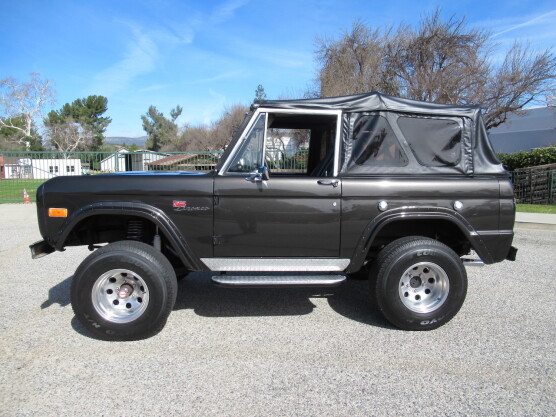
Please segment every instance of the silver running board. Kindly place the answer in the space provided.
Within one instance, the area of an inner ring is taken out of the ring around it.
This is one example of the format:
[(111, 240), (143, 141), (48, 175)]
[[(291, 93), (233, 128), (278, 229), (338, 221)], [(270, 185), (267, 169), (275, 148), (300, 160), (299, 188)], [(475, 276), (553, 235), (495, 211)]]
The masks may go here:
[(213, 275), (212, 280), (218, 285), (228, 287), (271, 287), (294, 286), (310, 287), (313, 286), (335, 286), (340, 284), (346, 279), (345, 275), (285, 275), (281, 276), (271, 275), (266, 276), (264, 275)]
[(484, 261), (481, 259), (476, 259), (462, 258), (462, 259), (464, 266), (477, 266), (481, 267), (484, 266)]
[(346, 269), (350, 263), (350, 259), (326, 258), (202, 258), (201, 261), (212, 271), (225, 271), (244, 272), (248, 271), (259, 272), (274, 272), (278, 271), (283, 272), (340, 272)]

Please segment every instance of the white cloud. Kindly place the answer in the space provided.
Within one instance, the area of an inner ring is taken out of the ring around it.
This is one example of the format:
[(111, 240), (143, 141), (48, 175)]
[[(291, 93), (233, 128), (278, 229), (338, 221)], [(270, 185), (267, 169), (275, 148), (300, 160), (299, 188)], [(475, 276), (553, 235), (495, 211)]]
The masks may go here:
[(205, 78), (195, 81), (195, 83), (206, 83), (218, 81), (226, 79), (239, 77), (243, 76), (246, 72), (237, 70), (235, 71), (231, 71), (219, 74), (216, 75), (211, 77)]
[(106, 96), (110, 96), (128, 86), (129, 82), (136, 77), (142, 74), (148, 73), (154, 70), (159, 56), (159, 49), (156, 43), (150, 36), (143, 32), (136, 26), (132, 26), (132, 32), (133, 38), (128, 44), (123, 54), (123, 58), (109, 67), (103, 70), (96, 75), (91, 90)]
[[(106, 96), (111, 96), (128, 88), (130, 83), (138, 76), (151, 73), (158, 69), (170, 51), (181, 45), (193, 43), (194, 33), (192, 28), (186, 24), (161, 27), (155, 27), (147, 31), (133, 22), (119, 22), (123, 26), (129, 28), (131, 32), (131, 39), (127, 44), (120, 60), (96, 74), (90, 90)], [(155, 84), (140, 90), (143, 92), (161, 90), (167, 85)]]
[(228, 36), (224, 43), (231, 56), (247, 58), (247, 62), (252, 63), (259, 63), (264, 62), (273, 66), (273, 68), (291, 68), (302, 69), (312, 67), (313, 59), (312, 51), (296, 50), (292, 50), (258, 42), (254, 42), (239, 37)]
[(251, 0), (230, 0), (217, 7), (212, 13), (210, 19), (211, 23), (218, 24), (230, 19), (234, 17), (234, 14), (237, 9), (247, 4)]
[(510, 27), (507, 27), (496, 32), (493, 36), (493, 38), (509, 32), (528, 27), (533, 26), (544, 25), (551, 22), (553, 25), (556, 18), (556, 9), (538, 16), (532, 17), (527, 17), (526, 21), (511, 25)]

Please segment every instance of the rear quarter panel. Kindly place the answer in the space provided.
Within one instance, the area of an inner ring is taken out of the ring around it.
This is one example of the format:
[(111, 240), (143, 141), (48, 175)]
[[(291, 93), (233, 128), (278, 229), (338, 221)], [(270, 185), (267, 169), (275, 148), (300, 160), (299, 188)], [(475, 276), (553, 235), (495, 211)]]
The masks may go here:
[(380, 201), (387, 201), (389, 210), (407, 208), (408, 213), (419, 208), (430, 207), (439, 207), (454, 211), (453, 207), (454, 201), (462, 201), (463, 209), (459, 212), (479, 235), (487, 238), (490, 252), (497, 243), (490, 236), (498, 236), (502, 226), (506, 232), (511, 232), (514, 222), (509, 213), (510, 209), (507, 202), (503, 202), (506, 214), (502, 224), (500, 220), (500, 184), (497, 178), (445, 177), (408, 177), (376, 176), (372, 177), (342, 178), (342, 234), (341, 257), (351, 257), (361, 238), (361, 234), (371, 220), (380, 214), (377, 206)]

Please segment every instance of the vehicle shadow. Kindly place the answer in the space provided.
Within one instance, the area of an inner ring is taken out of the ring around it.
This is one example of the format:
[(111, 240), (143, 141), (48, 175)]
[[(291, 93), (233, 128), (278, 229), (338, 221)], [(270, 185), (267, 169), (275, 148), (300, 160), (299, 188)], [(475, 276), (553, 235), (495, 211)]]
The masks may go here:
[(386, 328), (393, 328), (383, 317), (369, 293), (369, 280), (355, 280), (349, 279), (337, 287), (279, 288), (229, 288), (216, 286), (212, 281), (210, 273), (202, 272), (191, 273), (184, 279), (179, 282), (177, 299), (174, 310), (191, 309), (199, 316), (208, 317), (289, 316), (303, 315), (310, 314), (316, 306), (310, 300), (316, 298), (326, 298), (331, 308), (336, 312), (349, 319), (374, 326)]
[[(246, 317), (269, 316), (294, 316), (310, 314), (316, 306), (310, 299), (325, 298), (333, 310), (346, 318), (369, 325), (385, 328), (393, 328), (382, 316), (374, 299), (369, 292), (369, 280), (359, 280), (349, 279), (337, 287), (279, 288), (231, 288), (219, 287), (212, 282), (210, 273), (202, 272), (190, 273), (186, 279), (179, 281), (177, 299), (173, 310), (191, 309), (198, 315), (204, 317)], [(47, 299), (41, 304), (40, 308), (45, 309), (55, 304), (64, 307), (70, 304), (70, 291), (72, 275), (61, 282), (50, 288)], [(88, 335), (87, 331), (79, 323), (75, 316), (72, 322), (72, 326), (79, 334)]]
[(59, 304), (62, 308), (70, 304), (70, 293), (71, 281), (73, 277), (72, 275), (61, 282), (57, 284), (49, 289), (48, 298), (41, 304), (40, 308), (45, 309), (55, 304)]

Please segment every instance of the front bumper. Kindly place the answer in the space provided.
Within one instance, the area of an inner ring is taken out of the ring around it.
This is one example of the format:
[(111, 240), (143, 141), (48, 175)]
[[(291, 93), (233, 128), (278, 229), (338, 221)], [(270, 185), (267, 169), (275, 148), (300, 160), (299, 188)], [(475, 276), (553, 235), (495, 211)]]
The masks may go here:
[(55, 251), (55, 248), (54, 248), (44, 240), (42, 240), (34, 243), (29, 246), (31, 253), (32, 259), (36, 259), (47, 255)]

